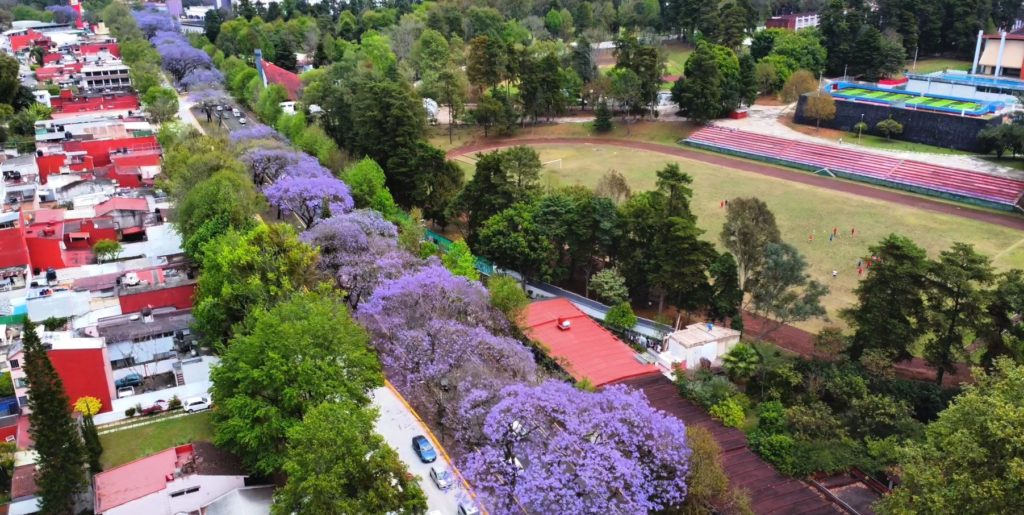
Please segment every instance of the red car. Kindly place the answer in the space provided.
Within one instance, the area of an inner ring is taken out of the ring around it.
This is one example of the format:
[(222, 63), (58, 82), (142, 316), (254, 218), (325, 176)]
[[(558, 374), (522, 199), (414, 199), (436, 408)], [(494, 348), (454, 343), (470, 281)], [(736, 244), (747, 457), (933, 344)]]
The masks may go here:
[(143, 409), (140, 413), (144, 416), (152, 415), (168, 410), (168, 403), (163, 400), (158, 400), (153, 403), (155, 404)]

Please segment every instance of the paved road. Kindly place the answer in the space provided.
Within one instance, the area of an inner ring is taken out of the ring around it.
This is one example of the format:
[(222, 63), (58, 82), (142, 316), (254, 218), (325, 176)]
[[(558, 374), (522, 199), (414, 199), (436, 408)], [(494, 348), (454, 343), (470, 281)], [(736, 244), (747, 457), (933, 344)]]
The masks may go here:
[(999, 225), (1018, 230), (1024, 230), (1024, 218), (1016, 215), (981, 210), (966, 206), (876, 187), (860, 183), (817, 175), (807, 172), (792, 170), (724, 155), (700, 151), (689, 148), (638, 141), (591, 137), (587, 138), (519, 138), (484, 140), (448, 151), (447, 157), (452, 158), (467, 154), (519, 145), (583, 145), (588, 144), (623, 147), (660, 153), (814, 186), (895, 203), (907, 206)]
[(437, 448), (437, 443), (417, 418), (394, 392), (384, 386), (373, 391), (373, 404), (381, 411), (376, 426), (377, 432), (382, 435), (389, 444), (396, 449), (402, 461), (406, 463), (411, 473), (419, 476), (421, 486), (428, 498), (428, 510), (435, 510), (445, 515), (456, 514), (459, 500), (469, 498), (462, 484), (458, 484), (446, 491), (441, 491), (429, 478), (430, 465), (450, 467), (443, 454), (439, 452), (439, 456), (435, 464), (425, 464), (421, 462), (411, 447), (412, 438), (417, 435), (424, 435), (431, 439)]

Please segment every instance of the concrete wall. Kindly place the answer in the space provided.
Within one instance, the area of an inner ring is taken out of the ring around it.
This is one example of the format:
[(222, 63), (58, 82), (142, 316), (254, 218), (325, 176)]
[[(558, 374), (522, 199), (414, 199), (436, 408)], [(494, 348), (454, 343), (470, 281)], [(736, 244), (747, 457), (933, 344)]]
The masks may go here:
[(208, 395), (213, 383), (208, 381), (201, 383), (186, 384), (182, 386), (137, 395), (112, 401), (112, 411), (94, 416), (94, 421), (98, 426), (126, 419), (125, 410), (140, 404), (143, 408), (150, 406), (158, 400), (169, 401), (175, 394), (182, 402), (191, 397)]
[[(854, 132), (853, 126), (862, 120), (870, 126), (870, 132), (874, 134), (874, 127), (877, 123), (891, 117), (903, 125), (903, 133), (896, 138), (902, 140), (942, 147), (975, 152), (980, 150), (977, 143), (977, 133), (984, 128), (1002, 123), (1002, 119), (998, 117), (988, 119), (965, 117), (922, 110), (903, 109), (886, 106), (836, 99), (836, 117), (828, 122), (822, 121), (821, 126), (850, 132)], [(804, 116), (803, 112), (807, 96), (799, 99), (795, 119), (798, 124), (816, 125), (815, 120)]]

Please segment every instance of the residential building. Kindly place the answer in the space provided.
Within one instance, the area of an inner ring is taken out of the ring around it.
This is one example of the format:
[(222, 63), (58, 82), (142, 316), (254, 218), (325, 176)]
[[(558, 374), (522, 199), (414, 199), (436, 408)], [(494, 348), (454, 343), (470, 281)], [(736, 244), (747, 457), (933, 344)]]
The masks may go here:
[[(64, 385), (65, 390), (72, 405), (79, 397), (90, 396), (99, 399), (102, 405), (101, 413), (110, 412), (114, 395), (114, 381), (108, 358), (106, 345), (102, 338), (79, 337), (68, 331), (48, 332), (36, 327), (44, 346), (48, 346), (47, 354)], [(8, 352), (7, 358), (19, 405), (22, 410), (27, 410), (29, 390), (25, 379), (24, 364), (24, 352), (19, 340)]]
[(270, 508), (273, 503), (273, 497), (275, 488), (273, 485), (253, 486), (235, 489), (200, 508), (200, 515), (234, 515), (238, 514), (253, 515), (269, 515), (271, 512)]
[(794, 31), (809, 28), (818, 27), (820, 18), (817, 12), (804, 12), (802, 13), (786, 14), (769, 17), (764, 24), (768, 28), (777, 28), (790, 30)]
[(666, 371), (671, 371), (679, 368), (692, 370), (700, 367), (703, 361), (712, 366), (721, 365), (721, 358), (740, 342), (741, 332), (711, 323), (690, 324), (684, 329), (673, 332), (666, 336), (659, 349), (658, 364)]
[(79, 74), (79, 86), (81, 90), (92, 92), (110, 92), (122, 90), (129, 90), (131, 87), (131, 80), (129, 74), (129, 67), (120, 63), (111, 63), (109, 64), (96, 64), (83, 66)]
[(0, 291), (26, 287), (30, 264), (30, 259), (26, 242), (24, 228), (21, 212), (12, 212), (0, 213)]
[(237, 489), (245, 487), (246, 476), (237, 458), (204, 441), (172, 448), (97, 474), (94, 478), (94, 512), (99, 515), (173, 515), (181, 513), (200, 513), (201, 508)]
[(541, 343), (551, 357), (558, 361), (571, 376), (578, 381), (586, 380), (596, 387), (631, 378), (660, 373), (656, 367), (573, 304), (569, 299), (561, 298), (533, 302), (525, 310), (523, 330), (530, 338)]
[(293, 101), (299, 100), (302, 83), (299, 77), (296, 73), (286, 70), (262, 58), (262, 53), (260, 49), (256, 49), (255, 54), (255, 60), (257, 71), (264, 85), (268, 86), (272, 84), (276, 84), (282, 86), (287, 93), (288, 100)]
[[(193, 320), (190, 309), (176, 309), (172, 307), (155, 308), (147, 306), (138, 312), (98, 319), (94, 333), (106, 340), (109, 350), (108, 355), (115, 379), (135, 372), (145, 377), (171, 372), (175, 371), (175, 364), (179, 362), (178, 351), (187, 349), (191, 340), (190, 326)], [(133, 299), (129, 302), (134, 302), (139, 299)]]

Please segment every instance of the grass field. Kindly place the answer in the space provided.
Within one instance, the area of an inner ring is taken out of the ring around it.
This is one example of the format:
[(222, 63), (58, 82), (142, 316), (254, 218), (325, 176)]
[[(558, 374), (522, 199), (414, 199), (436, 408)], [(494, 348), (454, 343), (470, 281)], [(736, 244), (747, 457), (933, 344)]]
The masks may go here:
[[(561, 159), (561, 163), (546, 165), (542, 181), (547, 185), (580, 184), (593, 187), (606, 171), (614, 168), (626, 177), (634, 191), (650, 189), (655, 185), (655, 171), (669, 162), (678, 162), (682, 170), (694, 177), (693, 209), (706, 233), (705, 238), (718, 244), (718, 234), (724, 221), (725, 210), (719, 207), (721, 200), (755, 195), (765, 201), (775, 214), (784, 239), (795, 246), (807, 257), (812, 277), (828, 285), (832, 289), (825, 302), (833, 321), (838, 310), (851, 304), (854, 299), (852, 292), (858, 281), (856, 261), (866, 253), (867, 247), (894, 231), (913, 239), (933, 256), (956, 241), (971, 243), (981, 252), (993, 258), (995, 265), (1001, 269), (1024, 267), (1024, 232), (962, 218), (896, 205), (886, 202), (650, 152), (606, 146), (580, 144), (571, 146), (543, 145), (537, 147), (543, 162)], [(798, 325), (807, 330), (818, 330), (825, 323), (817, 321)], [(828, 235), (837, 227), (839, 237), (830, 243)], [(839, 272), (835, 280), (830, 276), (833, 269)], [(856, 235), (850, 236), (851, 228), (856, 228)]]
[(923, 96), (897, 92), (873, 90), (853, 87), (854, 88), (844, 88), (832, 93), (835, 97), (848, 98), (890, 103), (890, 104), (903, 103), (920, 107), (950, 109), (961, 111), (974, 111), (981, 109), (982, 105), (974, 102), (953, 100), (928, 96)]
[(197, 441), (212, 441), (213, 431), (210, 412), (201, 413), (101, 435), (100, 440), (104, 450), (100, 460), (105, 470), (115, 467), (174, 446)]
[(682, 75), (686, 61), (693, 50), (688, 46), (677, 43), (674, 43), (663, 46), (666, 56), (666, 75)]
[[(614, 121), (613, 130), (606, 134), (595, 134), (591, 122), (550, 124), (527, 126), (518, 130), (514, 136), (523, 138), (558, 137), (604, 137), (616, 139), (631, 139), (666, 144), (676, 144), (679, 140), (684, 139), (697, 129), (695, 125), (685, 122), (669, 122), (637, 121), (628, 123), (617, 117)], [(444, 150), (461, 147), (483, 139), (483, 131), (476, 127), (457, 129), (454, 134), (451, 144), (446, 127), (439, 126), (430, 128), (428, 139), (431, 144)], [(584, 116), (591, 117), (589, 112)]]
[(938, 71), (951, 70), (961, 70), (966, 71), (970, 70), (971, 62), (965, 60), (938, 58), (932, 59), (922, 59), (918, 60), (916, 67), (912, 69), (913, 63), (908, 63), (907, 69), (914, 73), (924, 74)]

